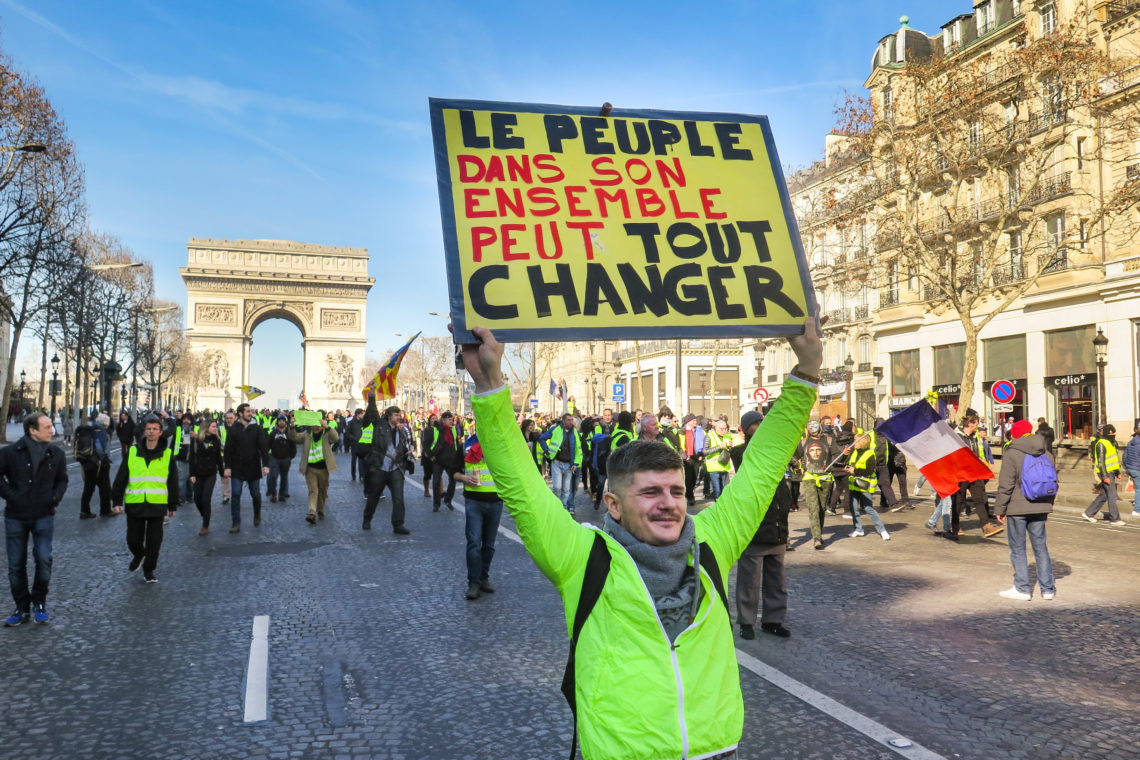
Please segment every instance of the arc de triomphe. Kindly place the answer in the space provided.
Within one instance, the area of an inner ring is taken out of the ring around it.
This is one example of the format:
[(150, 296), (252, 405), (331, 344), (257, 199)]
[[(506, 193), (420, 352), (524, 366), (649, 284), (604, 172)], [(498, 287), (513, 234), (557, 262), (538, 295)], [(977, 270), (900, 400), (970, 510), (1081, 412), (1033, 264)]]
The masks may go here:
[[(347, 408), (359, 398), (359, 374), (365, 360), (366, 298), (375, 280), (367, 275), (369, 256), (366, 249), (331, 247), (276, 240), (218, 240), (191, 238), (188, 243), (188, 266), (179, 269), (187, 289), (187, 336), (190, 349), (204, 356), (208, 369), (207, 386), (199, 391), (198, 406), (216, 410), (234, 407), (243, 400), (239, 385), (264, 385), (264, 378), (251, 377), (249, 360), (253, 329), (269, 318), (284, 318), (298, 327), (303, 337), (304, 389), (313, 409)], [(253, 405), (275, 406), (277, 399), (262, 396)], [(279, 346), (282, 353), (299, 350), (295, 345)], [(289, 406), (298, 409), (297, 388)]]

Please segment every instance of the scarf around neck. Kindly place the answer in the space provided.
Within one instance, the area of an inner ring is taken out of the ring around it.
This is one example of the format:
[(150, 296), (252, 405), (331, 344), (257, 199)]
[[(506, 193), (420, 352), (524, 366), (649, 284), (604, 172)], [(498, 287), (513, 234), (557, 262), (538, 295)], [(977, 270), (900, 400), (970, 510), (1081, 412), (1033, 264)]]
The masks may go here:
[[(699, 574), (693, 569), (699, 566), (699, 547), (695, 535), (695, 525), (691, 517), (686, 516), (683, 529), (678, 541), (668, 546), (653, 546), (637, 539), (607, 513), (604, 519), (603, 530), (621, 544), (631, 556), (653, 600), (654, 607), (671, 642), (695, 619), (700, 601)], [(687, 561), (691, 554), (692, 564)]]

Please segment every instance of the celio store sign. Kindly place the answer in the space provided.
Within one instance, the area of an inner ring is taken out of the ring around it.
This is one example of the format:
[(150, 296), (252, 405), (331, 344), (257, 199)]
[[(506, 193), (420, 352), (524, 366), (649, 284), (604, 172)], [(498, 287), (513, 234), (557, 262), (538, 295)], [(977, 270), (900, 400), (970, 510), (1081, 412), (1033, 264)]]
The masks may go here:
[(1049, 376), (1044, 378), (1045, 384), (1058, 387), (1069, 386), (1076, 386), (1090, 384), (1095, 382), (1090, 373), (1083, 373), (1079, 374), (1072, 374), (1060, 376)]

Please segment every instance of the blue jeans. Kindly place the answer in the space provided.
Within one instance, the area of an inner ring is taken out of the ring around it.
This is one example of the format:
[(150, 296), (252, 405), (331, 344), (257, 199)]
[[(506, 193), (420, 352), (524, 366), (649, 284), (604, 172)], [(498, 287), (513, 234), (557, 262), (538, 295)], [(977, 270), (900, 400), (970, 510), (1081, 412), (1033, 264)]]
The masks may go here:
[(726, 482), (727, 472), (708, 472), (712, 491), (712, 497), (715, 502), (723, 491)]
[(573, 511), (572, 504), (575, 483), (571, 471), (572, 463), (556, 461), (551, 461), (551, 477), (553, 490), (567, 510)]
[(281, 458), (271, 457), (269, 463), (270, 470), (267, 483), (267, 495), (278, 495), (282, 498), (289, 496), (288, 475), (292, 460), (291, 458)]
[(953, 499), (953, 494), (944, 498), (940, 498), (935, 507), (934, 512), (926, 524), (928, 528), (936, 528), (938, 519), (941, 516), (943, 520), (943, 531), (950, 534), (951, 528), (951, 515)]
[(178, 490), (180, 502), (193, 502), (193, 485), (188, 481), (191, 475), (188, 462), (182, 462), (175, 459), (175, 463), (178, 475)]
[(241, 522), (240, 501), (243, 483), (248, 483), (248, 489), (253, 507), (254, 518), (260, 517), (261, 507), (260, 479), (244, 481), (234, 476), (231, 480), (231, 513), (233, 526), (240, 526)]
[[(51, 577), (54, 518), (50, 516), (38, 519), (5, 518), (6, 540), (9, 579), (12, 596), (19, 610), (29, 612), (32, 605), (45, 603)], [(33, 586), (29, 592), (27, 574), (27, 546), (29, 535), (32, 539), (35, 570)]]
[(1026, 535), (1028, 534), (1035, 556), (1037, 580), (1042, 592), (1055, 593), (1055, 581), (1051, 561), (1046, 543), (1046, 524), (1047, 514), (1032, 514), (1034, 515), (1007, 516), (1006, 521), (1008, 544), (1010, 548), (1010, 556), (1014, 571), (1014, 587), (1022, 593), (1032, 593), (1032, 586), (1029, 581), (1026, 548)]
[(468, 584), (477, 584), (489, 578), (489, 570), (495, 549), (495, 542), (502, 512), (503, 504), (501, 500), (491, 501), (480, 501), (466, 497), (466, 556)]
[(863, 531), (860, 515), (861, 510), (870, 516), (877, 532), (881, 534), (885, 532), (885, 527), (878, 513), (872, 505), (872, 498), (870, 493), (856, 491), (852, 490), (850, 493), (850, 507), (853, 519), (854, 530), (859, 531)]

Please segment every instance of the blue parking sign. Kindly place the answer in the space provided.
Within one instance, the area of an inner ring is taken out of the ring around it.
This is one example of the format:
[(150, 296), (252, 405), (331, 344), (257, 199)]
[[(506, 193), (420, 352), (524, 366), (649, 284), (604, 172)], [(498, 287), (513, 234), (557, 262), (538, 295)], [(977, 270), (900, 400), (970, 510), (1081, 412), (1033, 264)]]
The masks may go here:
[(530, 407), (533, 408), (537, 409), (539, 404), (539, 402), (537, 398), (531, 398), (529, 401)]
[(613, 388), (612, 395), (615, 397), (625, 397), (625, 383), (614, 383)]

